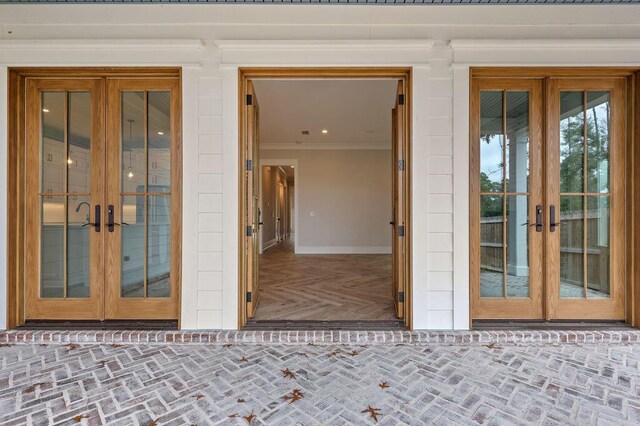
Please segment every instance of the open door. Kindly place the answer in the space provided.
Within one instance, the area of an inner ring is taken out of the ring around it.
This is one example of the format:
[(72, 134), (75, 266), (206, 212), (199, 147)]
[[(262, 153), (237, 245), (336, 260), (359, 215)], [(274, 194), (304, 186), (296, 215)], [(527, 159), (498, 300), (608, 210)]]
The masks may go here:
[(405, 227), (406, 215), (404, 204), (406, 186), (405, 175), (405, 143), (406, 131), (404, 82), (399, 80), (395, 106), (392, 111), (392, 220), (392, 259), (393, 295), (395, 302), (395, 309), (397, 318), (404, 319), (405, 281), (406, 272), (405, 267)]
[(246, 147), (246, 172), (245, 176), (247, 192), (245, 215), (247, 260), (246, 267), (247, 288), (246, 301), (247, 317), (252, 318), (255, 314), (259, 298), (259, 267), (258, 263), (259, 245), (259, 187), (260, 183), (259, 178), (260, 171), (259, 164), (259, 147), (258, 143), (259, 127), (259, 109), (252, 82), (248, 80), (247, 85), (247, 93), (245, 109), (246, 117), (245, 121), (247, 142)]

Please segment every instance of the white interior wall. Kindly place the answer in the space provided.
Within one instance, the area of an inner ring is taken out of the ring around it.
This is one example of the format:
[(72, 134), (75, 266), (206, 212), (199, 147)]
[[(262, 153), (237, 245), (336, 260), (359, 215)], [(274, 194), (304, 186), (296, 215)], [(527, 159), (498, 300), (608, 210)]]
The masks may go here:
[[(147, 5), (38, 5), (1, 5), (0, 16), (0, 239), (6, 239), (6, 66), (122, 66), (175, 65), (183, 67), (183, 257), (182, 328), (237, 328), (238, 230), (237, 200), (238, 178), (238, 111), (238, 66), (385, 66), (402, 65), (413, 66), (413, 121), (412, 216), (414, 329), (468, 329), (468, 69), (474, 65), (640, 65), (640, 8), (629, 6), (480, 6), (408, 7), (349, 6)], [(6, 277), (0, 274), (0, 328), (4, 328)], [(0, 243), (0, 270), (6, 270), (6, 243)], [(451, 39), (475, 39), (451, 43)]]
[(355, 253), (391, 253), (391, 238), (389, 222), (391, 215), (391, 151), (383, 149), (303, 150), (273, 150), (267, 149), (260, 152), (261, 159), (290, 158), (298, 161), (296, 186), (298, 190), (298, 220), (296, 253), (303, 254), (334, 253), (338, 254)]

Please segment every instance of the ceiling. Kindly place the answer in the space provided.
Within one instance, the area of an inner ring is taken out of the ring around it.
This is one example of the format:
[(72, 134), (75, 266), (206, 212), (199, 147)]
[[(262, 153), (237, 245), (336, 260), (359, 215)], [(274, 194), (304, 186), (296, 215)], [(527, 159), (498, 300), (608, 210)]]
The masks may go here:
[[(420, 4), (427, 5), (475, 5), (480, 4), (484, 5), (507, 4), (570, 4), (574, 5), (581, 4), (633, 4), (638, 2), (638, 0), (153, 0), (153, 3), (172, 3), (176, 4), (189, 3), (196, 3), (200, 4), (205, 3), (228, 3), (235, 4), (239, 3), (274, 4), (282, 3), (289, 4), (386, 4), (401, 5), (405, 4), (410, 5)], [(0, 0), (0, 3), (10, 4), (29, 3), (51, 4), (52, 3), (84, 3), (88, 4), (109, 3), (114, 3), (118, 4), (127, 3), (150, 3), (150, 0)]]
[[(297, 80), (255, 80), (254, 85), (260, 111), (260, 148), (391, 148), (391, 111), (394, 105), (397, 85), (397, 80), (327, 80), (295, 79)], [(328, 130), (326, 134), (321, 133), (323, 129)], [(308, 131), (309, 135), (304, 135), (302, 131)]]

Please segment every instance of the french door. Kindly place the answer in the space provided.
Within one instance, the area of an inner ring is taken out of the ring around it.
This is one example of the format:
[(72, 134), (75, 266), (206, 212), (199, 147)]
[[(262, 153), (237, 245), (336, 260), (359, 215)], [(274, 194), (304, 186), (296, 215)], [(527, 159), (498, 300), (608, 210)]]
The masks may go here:
[(130, 79), (97, 77), (93, 78), (28, 78), (26, 86), (26, 262), (25, 319), (176, 319), (178, 314), (180, 259), (180, 149), (179, 83), (178, 79)]
[(512, 79), (485, 78), (472, 80), (471, 127), (471, 242), (472, 319), (624, 319), (625, 253), (625, 99), (626, 83), (624, 78), (578, 78)]

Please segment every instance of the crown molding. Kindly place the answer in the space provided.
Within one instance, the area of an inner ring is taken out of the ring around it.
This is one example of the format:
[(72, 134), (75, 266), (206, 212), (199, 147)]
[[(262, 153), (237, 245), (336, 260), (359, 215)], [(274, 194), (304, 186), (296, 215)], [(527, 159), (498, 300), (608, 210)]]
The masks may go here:
[(260, 145), (260, 150), (391, 150), (391, 143), (383, 145), (379, 144), (356, 144), (334, 143), (305, 143), (301, 144), (289, 143), (266, 143), (262, 142)]

